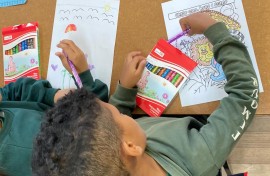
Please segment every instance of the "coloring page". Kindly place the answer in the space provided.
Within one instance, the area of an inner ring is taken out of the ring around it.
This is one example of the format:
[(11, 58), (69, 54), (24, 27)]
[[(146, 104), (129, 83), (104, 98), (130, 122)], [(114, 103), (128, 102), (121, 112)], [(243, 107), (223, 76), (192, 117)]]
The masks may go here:
[(51, 49), (48, 68), (47, 78), (55, 88), (76, 88), (73, 80), (71, 76), (63, 66), (60, 60), (55, 54), (57, 52), (62, 50), (55, 46), (63, 39), (68, 39), (73, 40), (78, 47), (83, 51), (88, 62), (88, 65), (94, 79), (98, 79), (107, 84), (108, 88), (110, 88), (111, 77), (113, 64), (114, 50), (118, 19), (119, 8), (120, 0), (90, 0), (92, 1), (84, 0), (57, 0), (55, 15), (53, 32), (52, 36)]
[[(191, 37), (185, 36), (180, 38), (173, 43), (172, 44), (198, 63), (198, 65), (180, 90), (180, 97), (182, 106), (187, 106), (220, 100), (228, 95), (224, 92), (224, 87), (227, 81), (224, 73), (220, 64), (217, 63), (212, 52), (213, 47), (206, 37), (203, 35), (195, 35)], [(252, 63), (257, 75), (259, 84), (260, 92), (262, 92), (263, 88), (253, 48), (243, 7), (241, 0), (181, 0), (174, 0), (162, 4), (163, 11), (167, 32), (168, 38), (170, 38), (181, 32), (181, 28), (179, 24), (179, 20), (189, 15), (200, 11), (204, 11), (210, 15), (213, 18), (218, 21), (224, 22), (232, 35), (238, 38), (247, 48), (251, 57)]]

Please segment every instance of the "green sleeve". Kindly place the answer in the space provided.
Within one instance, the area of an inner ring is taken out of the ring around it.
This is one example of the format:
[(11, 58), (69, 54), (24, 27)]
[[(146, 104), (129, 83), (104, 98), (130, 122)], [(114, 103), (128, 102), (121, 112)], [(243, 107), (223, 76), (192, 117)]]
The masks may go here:
[(2, 88), (0, 88), (0, 92), (2, 96), (2, 101), (27, 101), (38, 102), (46, 104), (52, 106), (54, 103), (54, 96), (58, 89), (56, 89), (52, 88), (50, 83), (48, 81), (44, 80), (37, 80), (30, 78), (21, 78), (14, 82), (10, 83)]
[(115, 106), (121, 113), (131, 116), (132, 111), (133, 111), (136, 106), (136, 100), (137, 88), (128, 89), (123, 87), (119, 84), (118, 84), (115, 92), (110, 98), (109, 103)]
[[(79, 74), (79, 76), (82, 82), (84, 88), (89, 91), (95, 93), (99, 98), (101, 100), (105, 102), (108, 102), (108, 88), (106, 84), (101, 81), (97, 79), (94, 81), (90, 71), (90, 69)], [(73, 76), (73, 79), (77, 87), (78, 88), (79, 88), (74, 78)]]
[(217, 167), (220, 168), (225, 161), (238, 140), (250, 124), (255, 114), (258, 104), (258, 95), (259, 91), (257, 79), (247, 48), (240, 42), (236, 38), (232, 37), (226, 27), (223, 23), (217, 23), (209, 28), (205, 33), (205, 35), (213, 45), (214, 55), (218, 63), (220, 63), (227, 78), (227, 82), (225, 86), (225, 90), (228, 96), (222, 99), (219, 106), (210, 116), (206, 125), (205, 125), (200, 129), (199, 133), (205, 142), (210, 152)]

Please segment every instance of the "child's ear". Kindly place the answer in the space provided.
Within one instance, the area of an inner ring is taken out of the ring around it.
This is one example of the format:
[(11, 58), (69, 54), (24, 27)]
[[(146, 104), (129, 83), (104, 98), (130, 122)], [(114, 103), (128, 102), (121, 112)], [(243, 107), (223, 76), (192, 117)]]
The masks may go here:
[(139, 156), (143, 154), (143, 150), (142, 147), (137, 145), (130, 141), (123, 141), (123, 149), (125, 154), (129, 156)]

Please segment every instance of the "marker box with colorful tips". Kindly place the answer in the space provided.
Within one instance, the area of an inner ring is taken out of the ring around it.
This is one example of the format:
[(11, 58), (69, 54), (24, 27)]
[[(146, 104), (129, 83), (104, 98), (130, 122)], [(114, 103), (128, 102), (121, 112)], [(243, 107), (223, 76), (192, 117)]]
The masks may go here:
[(197, 65), (197, 63), (167, 42), (161, 38), (146, 59), (147, 63), (142, 76), (139, 82), (137, 83), (138, 91), (136, 98), (136, 102), (139, 107), (146, 112), (149, 116), (154, 117), (159, 117), (163, 112), (175, 96), (188, 77)]
[(34, 23), (29, 23), (6, 27), (2, 29), (3, 52), (4, 68), (4, 83), (7, 84), (15, 81), (21, 77), (30, 77), (36, 79), (40, 79), (39, 55), (38, 34), (38, 25), (35, 21)]

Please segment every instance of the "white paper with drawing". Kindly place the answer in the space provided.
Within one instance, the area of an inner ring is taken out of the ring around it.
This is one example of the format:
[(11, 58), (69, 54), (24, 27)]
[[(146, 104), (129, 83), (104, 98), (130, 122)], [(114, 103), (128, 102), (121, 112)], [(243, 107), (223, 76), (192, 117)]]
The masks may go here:
[(94, 78), (95, 79), (99, 79), (104, 82), (110, 87), (114, 53), (114, 50), (116, 34), (118, 18), (119, 6), (120, 0), (94, 0), (90, 1), (86, 0), (58, 0), (56, 7), (53, 32), (51, 45), (51, 49), (49, 61), (47, 79), (51, 82), (53, 87), (60, 88), (75, 88), (75, 85), (70, 75), (62, 65), (60, 59), (54, 53), (61, 50), (55, 46), (60, 42), (61, 39), (68, 38), (74, 41), (83, 51), (88, 61), (89, 67)]
[[(186, 106), (209, 102), (219, 100), (228, 95), (224, 92), (224, 87), (226, 82), (226, 78), (222, 69), (221, 65), (216, 62), (213, 56), (212, 50), (212, 46), (203, 35), (196, 35), (192, 37), (185, 36), (172, 43), (174, 45), (198, 63), (197, 67), (180, 91), (181, 92), (180, 97), (182, 106)], [(187, 0), (175, 0), (162, 4), (163, 12), (167, 31), (168, 39), (180, 32), (181, 30), (179, 23), (179, 19), (199, 11), (207, 10), (210, 16), (217, 20), (225, 23), (230, 31), (231, 34), (235, 36), (246, 45), (250, 54), (258, 79), (261, 93), (263, 89), (259, 73), (253, 48), (241, 0)]]

